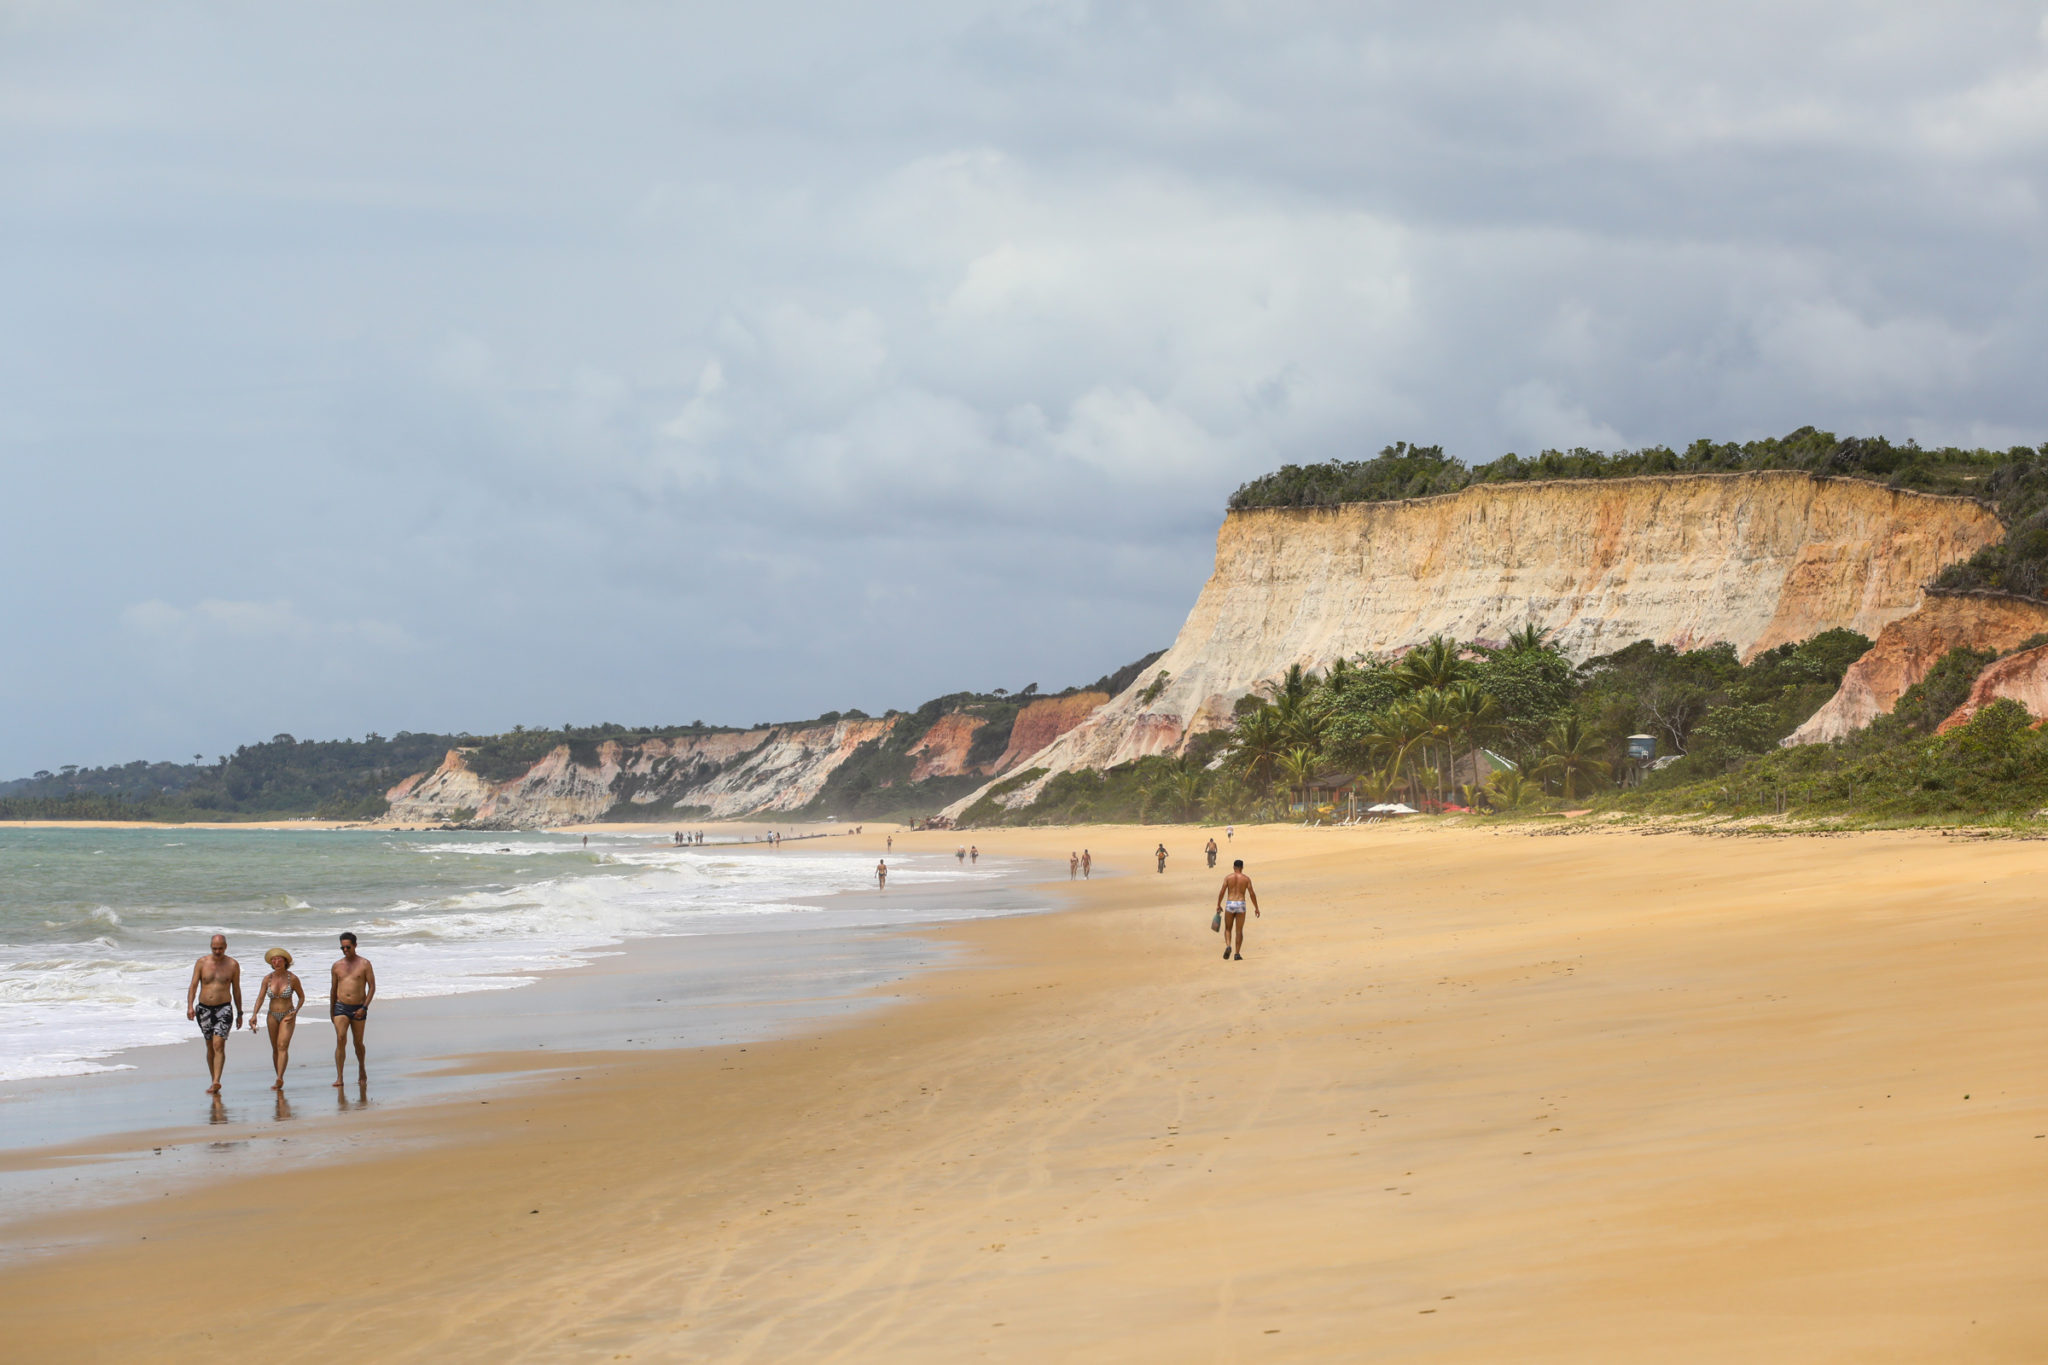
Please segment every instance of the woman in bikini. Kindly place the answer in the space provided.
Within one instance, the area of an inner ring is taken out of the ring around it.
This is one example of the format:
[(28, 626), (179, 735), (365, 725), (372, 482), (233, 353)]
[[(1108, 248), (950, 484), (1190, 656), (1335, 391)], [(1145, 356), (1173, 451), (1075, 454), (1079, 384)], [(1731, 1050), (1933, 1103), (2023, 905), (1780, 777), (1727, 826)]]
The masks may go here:
[(305, 1000), (305, 992), (299, 978), (289, 970), (292, 962), (291, 954), (283, 948), (272, 948), (264, 956), (271, 969), (260, 985), (258, 1001), (249, 1018), (249, 1026), (252, 1031), (267, 1017), (270, 1042), (277, 1079), (271, 1089), (282, 1091), (290, 1043), (295, 1029), (297, 1016)]

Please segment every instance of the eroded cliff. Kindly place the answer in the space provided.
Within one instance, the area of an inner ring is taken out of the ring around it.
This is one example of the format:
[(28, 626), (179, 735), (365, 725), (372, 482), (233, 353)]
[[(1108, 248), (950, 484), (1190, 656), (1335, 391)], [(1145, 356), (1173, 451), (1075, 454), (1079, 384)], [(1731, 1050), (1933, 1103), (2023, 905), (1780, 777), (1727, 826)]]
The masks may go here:
[[(1685, 647), (1728, 640), (1745, 656), (1840, 625), (1875, 635), (1920, 604), (1923, 584), (1942, 567), (2000, 539), (2003, 530), (1993, 512), (1970, 500), (1893, 490), (1871, 482), (1775, 472), (1487, 485), (1424, 500), (1231, 513), (1219, 533), (1215, 568), (1172, 647), (1129, 688), (1028, 762), (1051, 773), (1080, 767), (1105, 768), (1184, 745), (1192, 735), (1228, 724), (1234, 701), (1295, 663), (1322, 667), (1342, 656), (1396, 654), (1437, 634), (1484, 641), (1533, 621), (1574, 658), (1592, 657), (1643, 639)], [(1031, 800), (1040, 783), (1007, 794), (1006, 804)]]
[(1891, 623), (1877, 635), (1871, 649), (1848, 670), (1837, 693), (1783, 743), (1787, 746), (1836, 740), (1866, 726), (1875, 716), (1889, 712), (1908, 688), (1920, 680), (1943, 654), (1958, 647), (2003, 652), (2014, 648), (2034, 635), (2048, 631), (2048, 603), (1986, 594), (1941, 594), (1930, 596), (1919, 609)]
[(833, 771), (862, 744), (889, 733), (894, 719), (862, 719), (807, 726), (781, 726), (676, 739), (651, 738), (629, 746), (608, 740), (579, 763), (569, 745), (559, 745), (518, 777), (492, 784), (470, 769), (461, 750), (451, 750), (435, 772), (406, 779), (387, 792), (391, 823), (437, 823), (461, 817), (482, 825), (525, 826), (594, 820), (632, 806), (644, 807), (651, 822), (678, 819), (679, 808), (710, 819), (794, 810), (811, 801)]
[(1083, 691), (1064, 696), (1035, 700), (1024, 707), (1015, 718), (1007, 749), (988, 770), (990, 775), (999, 775), (1010, 771), (1082, 723), (1111, 699), (1106, 692)]
[(2020, 651), (1991, 663), (1978, 676), (1967, 699), (1937, 729), (1941, 733), (1966, 724), (1994, 700), (2012, 700), (2038, 719), (2048, 717), (2048, 644)]

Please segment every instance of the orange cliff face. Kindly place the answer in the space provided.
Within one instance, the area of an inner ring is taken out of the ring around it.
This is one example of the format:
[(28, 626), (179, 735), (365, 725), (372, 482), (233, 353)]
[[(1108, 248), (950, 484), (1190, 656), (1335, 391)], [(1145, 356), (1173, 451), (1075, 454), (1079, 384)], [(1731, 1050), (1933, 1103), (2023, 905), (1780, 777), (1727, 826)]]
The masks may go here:
[(2038, 646), (1995, 661), (1986, 667), (1976, 680), (1968, 697), (1937, 729), (1941, 734), (1967, 723), (1993, 701), (2002, 699), (2017, 702), (2038, 720), (2048, 716), (2048, 646)]
[[(1171, 649), (1121, 694), (1028, 762), (1049, 772), (1116, 766), (1151, 753), (1180, 751), (1194, 734), (1228, 725), (1235, 700), (1295, 664), (1320, 668), (1343, 656), (1391, 656), (1439, 634), (1463, 640), (1499, 640), (1524, 624), (1538, 624), (1571, 657), (1581, 660), (1646, 639), (1683, 648), (1730, 641), (1744, 657), (1842, 625), (1873, 636), (1920, 604), (1923, 584), (1942, 567), (2002, 538), (1996, 515), (1976, 502), (1785, 471), (1475, 486), (1451, 495), (1412, 501), (1229, 513), (1219, 533), (1215, 568)], [(1034, 800), (1040, 782), (1001, 797), (1008, 805)], [(956, 815), (983, 794), (979, 791), (947, 808)]]
[(918, 742), (906, 752), (916, 760), (910, 780), (916, 782), (935, 776), (957, 776), (970, 771), (967, 758), (976, 733), (988, 723), (984, 718), (956, 712), (941, 716)]
[(1889, 713), (1907, 689), (1920, 680), (1944, 654), (1958, 647), (1997, 651), (2010, 650), (2035, 634), (2048, 632), (2048, 605), (2005, 596), (1946, 593), (1929, 597), (1919, 609), (1885, 626), (1865, 655), (1850, 666), (1837, 693), (1783, 743), (1788, 746), (1837, 740), (1867, 725), (1877, 715)]
[(1017, 714), (1006, 750), (988, 770), (990, 775), (999, 775), (1020, 766), (1029, 758), (1078, 726), (1110, 699), (1106, 692), (1085, 691), (1063, 697), (1038, 699), (1029, 703)]

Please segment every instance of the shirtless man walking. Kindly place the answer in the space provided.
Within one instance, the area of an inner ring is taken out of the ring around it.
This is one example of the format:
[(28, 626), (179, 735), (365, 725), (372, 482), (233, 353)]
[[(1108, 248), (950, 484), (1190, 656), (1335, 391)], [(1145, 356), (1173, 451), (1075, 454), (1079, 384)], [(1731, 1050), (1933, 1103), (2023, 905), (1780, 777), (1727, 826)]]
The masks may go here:
[(876, 872), (878, 880), (878, 890), (885, 890), (888, 871), (885, 860), (878, 860)]
[(340, 936), (341, 958), (333, 964), (331, 971), (330, 1013), (336, 1035), (335, 1060), (337, 1075), (333, 1088), (342, 1088), (346, 1045), (352, 1030), (360, 1085), (366, 1085), (366, 1065), (364, 1035), (368, 1010), (376, 991), (374, 972), (369, 960), (358, 955), (356, 934), (344, 931)]
[(241, 1022), (242, 1010), (240, 966), (238, 962), (226, 954), (227, 940), (217, 933), (211, 940), (209, 953), (197, 959), (188, 988), (187, 1018), (196, 1021), (205, 1043), (211, 1083), (205, 1093), (220, 1094), (227, 1038)]
[(1217, 897), (1217, 907), (1223, 914), (1224, 958), (1241, 960), (1247, 899), (1253, 914), (1262, 917), (1256, 892), (1249, 877), (1245, 875), (1243, 859), (1233, 860), (1233, 870), (1224, 878)]

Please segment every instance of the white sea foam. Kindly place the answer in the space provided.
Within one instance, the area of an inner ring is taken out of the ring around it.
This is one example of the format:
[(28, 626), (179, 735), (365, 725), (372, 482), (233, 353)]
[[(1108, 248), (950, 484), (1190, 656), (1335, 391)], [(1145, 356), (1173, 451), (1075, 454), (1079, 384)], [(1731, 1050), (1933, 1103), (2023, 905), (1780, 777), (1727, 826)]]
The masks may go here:
[[(245, 1007), (254, 1009), (262, 950), (275, 944), (292, 950), (310, 990), (324, 995), (322, 971), (339, 929), (354, 928), (377, 967), (380, 997), (394, 1000), (515, 988), (543, 972), (581, 965), (633, 938), (957, 918), (961, 911), (931, 906), (906, 911), (878, 898), (822, 909), (813, 898), (873, 886), (873, 857), (820, 849), (734, 852), (729, 846), (669, 846), (612, 836), (581, 842), (521, 836), (494, 841), (357, 839), (340, 865), (310, 866), (316, 845), (254, 845), (263, 862), (242, 851), (246, 843), (192, 839), (175, 854), (150, 853), (185, 860), (201, 890), (165, 905), (152, 876), (166, 865), (141, 863), (122, 895), (52, 904), (101, 878), (82, 873), (40, 902), (16, 884), (0, 907), (0, 1081), (82, 1074), (117, 1066), (112, 1060), (124, 1048), (191, 1038), (184, 1002), (193, 964), (214, 932), (229, 934), (231, 952), (243, 962)], [(959, 867), (943, 857), (890, 858), (890, 888), (992, 882), (1002, 875), (996, 866)], [(75, 867), (94, 868), (102, 850), (71, 849)], [(43, 931), (17, 942), (15, 925)]]

